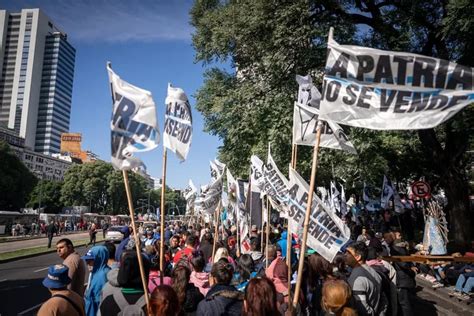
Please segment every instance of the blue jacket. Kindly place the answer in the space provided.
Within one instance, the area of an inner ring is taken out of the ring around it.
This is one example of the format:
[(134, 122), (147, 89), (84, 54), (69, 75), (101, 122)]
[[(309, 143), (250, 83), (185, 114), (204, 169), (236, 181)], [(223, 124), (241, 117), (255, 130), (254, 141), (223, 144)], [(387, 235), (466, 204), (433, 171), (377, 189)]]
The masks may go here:
[[(282, 257), (286, 258), (287, 250), (287, 231), (283, 231), (280, 240), (276, 243), (280, 246), (282, 254)], [(292, 247), (291, 256), (291, 262), (294, 263), (296, 262), (296, 255), (293, 250), (293, 248)], [(292, 238), (292, 245), (294, 245), (296, 243)]]
[(120, 262), (121, 257), (124, 250), (130, 238), (130, 232), (128, 228), (128, 226), (121, 231), (124, 235), (123, 239), (119, 245), (116, 249), (115, 260), (116, 262)]
[(93, 246), (90, 250), (95, 258), (93, 267), (89, 281), (90, 283), (87, 288), (85, 294), (85, 311), (87, 316), (96, 316), (98, 311), (101, 297), (101, 293), (102, 289), (107, 282), (107, 273), (111, 270), (107, 263), (109, 255), (106, 247), (101, 245), (102, 246)]

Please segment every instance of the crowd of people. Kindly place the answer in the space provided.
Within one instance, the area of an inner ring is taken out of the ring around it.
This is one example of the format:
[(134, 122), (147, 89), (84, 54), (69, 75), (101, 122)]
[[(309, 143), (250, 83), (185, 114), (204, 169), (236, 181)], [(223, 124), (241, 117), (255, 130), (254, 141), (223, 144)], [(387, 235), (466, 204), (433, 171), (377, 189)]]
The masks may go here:
[[(305, 255), (301, 291), (296, 307), (292, 305), (299, 254), (298, 241), (293, 239), (291, 253), (287, 253), (287, 230), (279, 223), (272, 223), (267, 245), (262, 243), (264, 231), (253, 225), (250, 230), (249, 250), (241, 253), (238, 246), (235, 226), (220, 229), (216, 240), (211, 225), (186, 225), (182, 223), (168, 224), (164, 234), (164, 273), (160, 276), (160, 234), (157, 230), (140, 229), (139, 240), (133, 238), (132, 229), (126, 226), (122, 229), (123, 239), (120, 244), (108, 243), (92, 246), (82, 258), (75, 252), (71, 240), (61, 239), (56, 245), (59, 256), (65, 261), (50, 268), (43, 284), (51, 290), (52, 298), (41, 307), (38, 315), (217, 315), (413, 315), (413, 300), (416, 284), (415, 279), (416, 273), (433, 283), (433, 288), (456, 283), (455, 295), (459, 298), (470, 298), (474, 281), (473, 266), (446, 264), (435, 266), (409, 262), (388, 262), (387, 257), (395, 255), (407, 255), (420, 250), (411, 242), (407, 242), (402, 231), (393, 225), (393, 220), (383, 223), (388, 218), (383, 212), (375, 216), (360, 216), (355, 222), (350, 215), (343, 219), (350, 228), (353, 240), (330, 262), (310, 249)], [(150, 296), (148, 309), (142, 280), (142, 273)], [(290, 281), (286, 256), (290, 257), (293, 274)], [(140, 268), (136, 247), (140, 248), (143, 272)], [(382, 220), (377, 231), (373, 229), (378, 217)], [(87, 269), (89, 277), (84, 288)]]

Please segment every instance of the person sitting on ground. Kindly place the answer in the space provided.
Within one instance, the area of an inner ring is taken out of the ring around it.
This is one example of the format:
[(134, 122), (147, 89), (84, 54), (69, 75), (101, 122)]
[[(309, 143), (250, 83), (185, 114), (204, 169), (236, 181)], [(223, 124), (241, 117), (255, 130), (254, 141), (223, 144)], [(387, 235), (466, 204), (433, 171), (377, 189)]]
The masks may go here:
[(332, 281), (325, 282), (322, 289), (322, 297), (321, 304), (322, 308), (326, 313), (330, 315), (341, 316), (356, 316), (357, 314), (355, 310), (349, 307), (349, 303), (351, 299), (351, 290), (349, 286), (345, 281), (339, 280), (330, 280)]
[(107, 248), (104, 246), (94, 246), (82, 257), (86, 262), (90, 272), (88, 285), (85, 292), (85, 310), (87, 316), (96, 316), (100, 302), (102, 290), (107, 281), (107, 274), (111, 268), (106, 265), (109, 257)]
[(251, 278), (255, 278), (257, 274), (255, 271), (255, 266), (252, 257), (248, 254), (243, 254), (238, 260), (236, 265), (236, 269), (234, 275), (232, 283), (239, 291), (244, 292), (247, 285)]
[(175, 268), (172, 273), (172, 277), (173, 281), (171, 286), (172, 286), (178, 296), (180, 306), (183, 314), (194, 314), (200, 301), (204, 299), (204, 296), (200, 292), (198, 288), (194, 286), (194, 284), (190, 282), (191, 271), (187, 266), (181, 265)]
[(355, 307), (359, 315), (385, 315), (387, 311), (387, 299), (383, 293), (381, 287), (382, 281), (377, 272), (366, 264), (367, 252), (367, 246), (362, 242), (351, 243), (347, 248), (346, 257), (346, 262), (352, 269), (348, 282), (354, 294)]
[(69, 268), (69, 277), (71, 278), (71, 282), (67, 288), (75, 292), (82, 297), (84, 296), (84, 285), (86, 273), (86, 266), (84, 262), (79, 255), (74, 249), (73, 243), (70, 239), (64, 238), (57, 241), (56, 246), (57, 252), (60, 258), (64, 260), (63, 263), (65, 265)]
[(190, 262), (191, 264), (192, 270), (190, 278), (190, 282), (194, 284), (205, 297), (210, 288), (209, 281), (209, 273), (203, 271), (205, 267), (205, 262), (203, 254), (199, 251), (194, 254)]
[(68, 289), (67, 286), (72, 282), (68, 275), (69, 269), (66, 265), (58, 264), (58, 265), (49, 266), (47, 275), (42, 283), (51, 293), (51, 298), (46, 301), (41, 307), (37, 315), (42, 316), (49, 316), (53, 315), (62, 316), (85, 316), (84, 305), (84, 299), (75, 292)]
[(150, 301), (149, 316), (176, 316), (180, 315), (181, 309), (179, 302), (178, 297), (176, 293), (171, 286), (167, 285), (159, 285), (151, 294)]
[(470, 295), (474, 286), (474, 265), (470, 264), (460, 269), (461, 273), (459, 276), (455, 286), (455, 290), (450, 294), (456, 297), (465, 300), (471, 299)]
[[(118, 272), (117, 279), (118, 284), (120, 287), (118, 291), (117, 290), (102, 298), (100, 305), (100, 315), (141, 315), (139, 314), (146, 315), (146, 303), (140, 271), (138, 256), (137, 257), (136, 251), (126, 251), (123, 255)], [(144, 270), (145, 280), (148, 280), (150, 264), (145, 255), (142, 254), (143, 270)]]
[(224, 315), (233, 316), (237, 316), (241, 315), (244, 295), (240, 292), (230, 285), (233, 275), (234, 269), (227, 259), (221, 259), (212, 266), (211, 275), (209, 279), (211, 287), (204, 300), (199, 303), (196, 315), (217, 316)]
[(245, 291), (244, 306), (242, 313), (242, 315), (247, 316), (265, 315), (266, 316), (277, 316), (281, 315), (277, 307), (277, 293), (274, 285), (268, 278), (265, 277), (261, 278), (251, 279)]

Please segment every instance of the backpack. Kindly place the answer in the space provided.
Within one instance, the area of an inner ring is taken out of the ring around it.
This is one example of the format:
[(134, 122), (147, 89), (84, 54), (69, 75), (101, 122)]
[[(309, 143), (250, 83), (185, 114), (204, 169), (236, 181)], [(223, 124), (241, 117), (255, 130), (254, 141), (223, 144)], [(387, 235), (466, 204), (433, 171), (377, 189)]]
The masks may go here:
[(143, 310), (143, 306), (146, 304), (145, 297), (143, 294), (135, 303), (136, 304), (129, 304), (127, 300), (125, 298), (122, 292), (118, 291), (114, 291), (113, 293), (113, 297), (116, 303), (120, 309), (120, 312), (116, 315), (121, 316), (146, 316), (146, 314)]

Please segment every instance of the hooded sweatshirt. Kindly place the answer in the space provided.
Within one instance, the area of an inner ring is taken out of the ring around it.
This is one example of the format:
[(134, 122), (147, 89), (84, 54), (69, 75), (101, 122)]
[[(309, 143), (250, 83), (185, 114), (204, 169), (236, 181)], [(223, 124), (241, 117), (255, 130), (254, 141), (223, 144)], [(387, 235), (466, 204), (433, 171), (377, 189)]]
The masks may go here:
[(209, 273), (205, 272), (200, 272), (192, 271), (192, 272), (190, 276), (190, 283), (193, 283), (199, 290), (205, 297), (210, 288), (209, 279)]
[(128, 228), (129, 227), (126, 227), (122, 228), (121, 232), (124, 236), (121, 242), (117, 248), (116, 249), (115, 260), (116, 262), (120, 262), (122, 254), (125, 250), (130, 238), (130, 232)]
[[(287, 248), (287, 231), (283, 231), (280, 239), (277, 243), (280, 246), (283, 259), (284, 258), (286, 258)], [(291, 260), (292, 264), (296, 262), (296, 255), (292, 249), (291, 254)], [(292, 247), (295, 243), (296, 244), (294, 240), (292, 238)]]
[(98, 310), (101, 297), (101, 293), (103, 288), (107, 281), (107, 274), (110, 270), (107, 264), (108, 258), (109, 256), (107, 248), (104, 246), (95, 246), (90, 249), (94, 258), (94, 263), (93, 268), (90, 275), (90, 281), (85, 293), (85, 310), (87, 316), (96, 316)]

